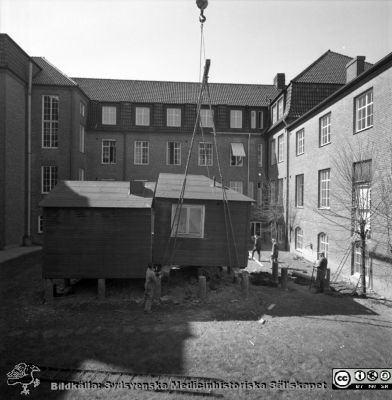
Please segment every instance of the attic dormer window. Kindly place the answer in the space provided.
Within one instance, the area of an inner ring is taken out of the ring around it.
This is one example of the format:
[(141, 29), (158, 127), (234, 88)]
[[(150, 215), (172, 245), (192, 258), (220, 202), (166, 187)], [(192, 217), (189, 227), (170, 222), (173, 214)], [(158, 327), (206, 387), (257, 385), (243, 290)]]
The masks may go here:
[(115, 106), (102, 106), (102, 125), (116, 125), (116, 112), (117, 110)]
[(283, 118), (284, 108), (284, 100), (282, 95), (275, 103), (274, 103), (271, 110), (272, 118), (272, 124), (273, 124)]

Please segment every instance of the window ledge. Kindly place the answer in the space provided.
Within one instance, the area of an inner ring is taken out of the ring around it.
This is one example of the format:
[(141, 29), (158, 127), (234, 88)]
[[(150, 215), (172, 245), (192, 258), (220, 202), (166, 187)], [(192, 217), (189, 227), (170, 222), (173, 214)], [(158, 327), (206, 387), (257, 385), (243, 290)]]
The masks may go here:
[(302, 153), (296, 154), (297, 157), (305, 154), (304, 153), (303, 151)]
[(319, 210), (329, 210), (332, 208), (330, 207), (318, 207)]
[(365, 131), (374, 127), (373, 126), (372, 124), (371, 126), (369, 126), (360, 130), (355, 130), (354, 133), (355, 134)]
[(321, 145), (318, 147), (323, 147), (328, 145), (331, 144), (331, 141), (323, 144), (319, 144)]

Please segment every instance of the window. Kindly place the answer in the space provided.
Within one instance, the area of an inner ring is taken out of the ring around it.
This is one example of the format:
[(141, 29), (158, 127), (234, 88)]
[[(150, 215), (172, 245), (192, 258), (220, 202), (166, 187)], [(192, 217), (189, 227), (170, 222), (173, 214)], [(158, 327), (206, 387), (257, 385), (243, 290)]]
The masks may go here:
[(116, 125), (116, 112), (117, 110), (115, 106), (102, 106), (102, 124), (105, 125)]
[(58, 136), (59, 114), (59, 99), (57, 96), (53, 96), (45, 95), (42, 99), (43, 104), (42, 107), (42, 148), (58, 148)]
[(41, 169), (41, 193), (46, 194), (50, 192), (57, 183), (57, 166), (42, 166)]
[(80, 115), (83, 117), (85, 117), (85, 113), (86, 107), (84, 103), (82, 102), (80, 102)]
[(213, 119), (214, 115), (213, 110), (207, 109), (201, 109), (200, 112), (200, 126), (203, 126), (201, 127), (206, 128), (213, 127), (214, 123), (213, 124)]
[(85, 130), (84, 126), (80, 125), (79, 136), (79, 151), (83, 153), (85, 152)]
[(277, 113), (278, 109), (277, 104), (274, 104), (272, 107), (272, 124), (274, 124), (278, 119), (277, 115), (278, 115)]
[(373, 91), (372, 89), (355, 98), (355, 133), (360, 131), (368, 128), (373, 125)]
[(257, 191), (256, 202), (258, 207), (260, 207), (262, 203), (262, 186), (260, 182), (258, 182), (257, 185)]
[(251, 129), (256, 129), (256, 118), (257, 112), (253, 110), (251, 112)]
[(241, 181), (230, 181), (230, 189), (231, 189), (238, 192), (242, 194), (243, 192), (243, 182)]
[(78, 171), (78, 180), (80, 181), (84, 181), (85, 179), (85, 170), (83, 168), (79, 168)]
[(136, 119), (135, 124), (138, 126), (149, 126), (150, 124), (150, 108), (148, 107), (136, 107)]
[(44, 233), (43, 232), (43, 217), (44, 216), (40, 215), (38, 217), (38, 227), (37, 232), (40, 234)]
[(282, 179), (278, 179), (277, 184), (278, 182), (277, 189), (277, 201), (279, 205), (283, 205), (283, 179), (281, 178)]
[(299, 227), (298, 226), (295, 230), (295, 249), (301, 251), (302, 251), (303, 247), (303, 232), (301, 228)]
[(282, 118), (283, 118), (284, 108), (284, 100), (282, 96), (272, 107), (272, 124), (273, 124)]
[(230, 113), (230, 128), (233, 128), (238, 129), (242, 128), (242, 110), (231, 110)]
[(270, 226), (270, 232), (271, 238), (275, 238), (278, 242), (282, 242), (284, 239), (284, 225), (279, 223), (275, 226), (275, 223), (271, 223)]
[(330, 143), (331, 139), (331, 115), (330, 113), (320, 118), (320, 146), (323, 146)]
[(171, 234), (172, 238), (174, 236), (196, 238), (204, 238), (204, 228), (205, 210), (204, 206), (200, 205), (196, 205), (184, 204), (180, 207), (177, 207), (177, 204), (172, 204), (171, 226), (172, 226)]
[(296, 175), (295, 184), (295, 203), (296, 207), (303, 207), (304, 205), (304, 174), (299, 174), (301, 175)]
[[(354, 247), (353, 252), (354, 252), (353, 259), (353, 274), (357, 273), (361, 274), (362, 270), (362, 250), (360, 242), (356, 242), (353, 247)], [(369, 275), (369, 258), (367, 250), (365, 248), (365, 274), (367, 278)]]
[(116, 141), (114, 140), (102, 140), (102, 164), (116, 164)]
[(233, 166), (243, 166), (243, 157), (245, 157), (246, 156), (243, 144), (241, 143), (231, 143), (230, 160), (230, 165)]
[(324, 170), (320, 170), (319, 173), (319, 208), (329, 208), (330, 206), (330, 169), (326, 169)]
[(264, 127), (264, 115), (263, 111), (258, 111), (257, 113), (258, 117), (257, 120), (258, 124), (258, 128), (261, 129), (265, 128)]
[(263, 111), (259, 111), (253, 110), (251, 112), (251, 129), (262, 129), (264, 124), (263, 117)]
[(180, 165), (181, 163), (181, 144), (178, 142), (167, 142), (167, 164), (170, 165)]
[(213, 164), (213, 150), (212, 143), (204, 142), (200, 142), (199, 145), (199, 160), (198, 165), (201, 166), (212, 166)]
[(282, 133), (278, 138), (278, 162), (283, 162), (284, 160), (284, 136)]
[(181, 109), (179, 108), (168, 108), (167, 111), (167, 126), (170, 127), (180, 127), (181, 125)]
[(296, 132), (296, 154), (297, 156), (303, 154), (304, 154), (304, 129), (299, 130), (301, 131)]
[(263, 166), (263, 146), (262, 144), (258, 144), (257, 151), (258, 166), (261, 167)]
[(147, 141), (135, 141), (134, 150), (134, 164), (137, 165), (148, 165), (149, 163), (149, 142)]
[(283, 98), (282, 96), (278, 101), (278, 120), (282, 118), (283, 118), (284, 107), (284, 103)]
[(250, 224), (250, 233), (251, 237), (255, 235), (261, 236), (261, 229), (262, 225), (261, 222), (253, 221)]
[(318, 236), (318, 254), (322, 253), (322, 252), (324, 253), (326, 258), (328, 258), (328, 236), (324, 233), (320, 233)]
[(273, 165), (277, 163), (276, 152), (276, 142), (274, 138), (270, 143), (271, 143), (271, 154), (270, 159), (271, 157), (271, 165)]
[(254, 198), (254, 183), (251, 181), (249, 181), (248, 184), (248, 197), (252, 198), (253, 200)]

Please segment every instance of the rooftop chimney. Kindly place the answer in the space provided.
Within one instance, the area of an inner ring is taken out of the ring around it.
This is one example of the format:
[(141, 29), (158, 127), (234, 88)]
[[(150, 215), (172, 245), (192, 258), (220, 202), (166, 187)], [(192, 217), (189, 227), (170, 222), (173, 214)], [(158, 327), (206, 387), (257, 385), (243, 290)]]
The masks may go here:
[(138, 195), (143, 195), (145, 191), (144, 181), (136, 180), (132, 181), (130, 181), (130, 187), (129, 194)]
[(346, 83), (354, 79), (363, 72), (364, 72), (365, 68), (365, 56), (358, 56), (354, 58), (346, 65)]
[(285, 74), (283, 73), (277, 73), (274, 79), (273, 83), (278, 90), (283, 90), (285, 87)]

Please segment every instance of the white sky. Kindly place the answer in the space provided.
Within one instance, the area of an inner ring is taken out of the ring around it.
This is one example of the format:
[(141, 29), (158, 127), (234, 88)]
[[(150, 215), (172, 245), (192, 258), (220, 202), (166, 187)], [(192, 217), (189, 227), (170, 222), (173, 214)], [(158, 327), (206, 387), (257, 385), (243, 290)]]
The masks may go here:
[[(194, 0), (0, 0), (0, 32), (9, 34), (30, 56), (43, 56), (69, 76), (151, 80), (197, 81), (199, 77), (200, 25), (198, 18), (199, 12)], [(205, 12), (207, 19), (204, 29), (205, 35), (206, 57), (211, 59), (210, 82), (250, 83), (272, 83), (276, 72), (286, 72), (286, 83), (328, 49), (351, 56), (365, 55), (368, 62), (374, 63), (392, 51), (392, 0), (328, 0), (284, 0), (209, 0), (209, 5)]]

